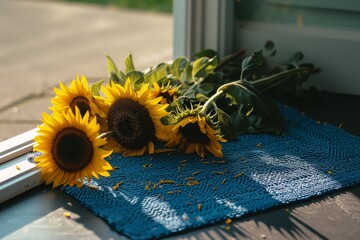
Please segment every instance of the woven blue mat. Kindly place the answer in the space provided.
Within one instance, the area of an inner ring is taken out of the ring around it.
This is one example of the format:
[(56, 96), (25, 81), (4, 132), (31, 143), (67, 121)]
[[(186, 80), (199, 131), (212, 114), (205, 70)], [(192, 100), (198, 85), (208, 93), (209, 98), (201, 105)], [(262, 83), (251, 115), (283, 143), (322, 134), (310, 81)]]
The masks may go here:
[[(286, 118), (286, 130), (284, 136), (277, 136), (265, 134), (241, 135), (239, 141), (223, 143), (224, 163), (213, 157), (207, 157), (203, 161), (197, 156), (177, 153), (125, 158), (113, 153), (111, 164), (120, 167), (108, 178), (102, 178), (90, 183), (99, 189), (95, 190), (87, 186), (81, 189), (67, 187), (63, 190), (81, 202), (80, 203), (102, 218), (120, 233), (134, 239), (158, 238), (214, 223), (223, 222), (228, 218), (235, 218), (283, 204), (305, 199), (360, 182), (360, 138), (352, 135), (341, 129), (327, 124), (320, 124), (290, 108), (280, 107)], [(124, 182), (116, 191), (112, 188), (120, 181)], [(172, 180), (155, 186), (162, 180)], [(197, 180), (199, 185), (193, 185)]]

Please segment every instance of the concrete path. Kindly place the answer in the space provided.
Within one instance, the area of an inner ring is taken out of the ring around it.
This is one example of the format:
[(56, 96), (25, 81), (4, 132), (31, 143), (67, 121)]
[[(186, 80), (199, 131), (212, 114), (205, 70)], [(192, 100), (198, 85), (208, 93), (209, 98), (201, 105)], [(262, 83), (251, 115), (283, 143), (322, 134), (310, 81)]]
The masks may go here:
[(170, 14), (152, 13), (92, 5), (67, 3), (59, 1), (11, 0), (0, 0), (0, 141), (33, 128), (39, 123), (42, 111), (46, 111), (50, 104), (49, 100), (54, 96), (52, 88), (58, 85), (59, 81), (68, 82), (72, 80), (77, 73), (86, 75), (91, 82), (107, 77), (105, 54), (109, 55), (116, 61), (119, 68), (123, 68), (123, 60), (131, 51), (136, 67), (141, 70), (163, 61), (172, 60), (172, 46), (173, 20)]

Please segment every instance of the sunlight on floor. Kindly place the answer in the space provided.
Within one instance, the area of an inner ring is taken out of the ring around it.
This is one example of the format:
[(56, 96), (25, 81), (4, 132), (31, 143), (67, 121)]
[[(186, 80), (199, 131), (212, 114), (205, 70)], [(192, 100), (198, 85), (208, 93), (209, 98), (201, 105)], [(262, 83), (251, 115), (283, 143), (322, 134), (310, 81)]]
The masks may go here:
[[(38, 233), (41, 228), (42, 235), (40, 239), (50, 239), (54, 236), (61, 236), (62, 239), (70, 238), (74, 237), (84, 239), (101, 239), (97, 238), (94, 232), (88, 229), (81, 223), (77, 222), (80, 218), (80, 216), (61, 207), (51, 212), (45, 216), (34, 221), (18, 229), (2, 239), (19, 239), (19, 236), (25, 236), (29, 239), (39, 239)], [(68, 220), (64, 221), (65, 217)], [(81, 233), (81, 236), (78, 234)]]
[[(185, 224), (181, 217), (177, 215), (176, 210), (172, 209), (170, 204), (155, 197), (146, 197), (142, 202), (142, 208), (144, 213), (149, 216), (155, 221), (159, 223), (169, 230), (177, 230), (182, 228), (186, 225)], [(160, 213), (162, 214), (157, 214)]]

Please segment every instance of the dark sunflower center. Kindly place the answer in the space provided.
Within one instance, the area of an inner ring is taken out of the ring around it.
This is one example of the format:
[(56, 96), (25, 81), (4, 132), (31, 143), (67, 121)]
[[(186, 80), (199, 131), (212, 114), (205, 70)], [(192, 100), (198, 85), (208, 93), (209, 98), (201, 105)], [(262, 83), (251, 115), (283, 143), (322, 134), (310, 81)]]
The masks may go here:
[(76, 105), (79, 109), (82, 117), (83, 116), (84, 116), (88, 110), (90, 112), (91, 110), (88, 99), (84, 98), (86, 97), (79, 96), (77, 97), (75, 97), (70, 104), (70, 106), (73, 112), (75, 112), (75, 107)]
[(72, 172), (81, 170), (87, 166), (91, 162), (93, 155), (94, 150), (91, 142), (84, 132), (78, 129), (72, 128), (65, 128), (58, 133), (54, 139), (52, 147), (52, 153), (55, 163), (63, 170)]
[(186, 137), (187, 141), (193, 143), (197, 143), (208, 144), (210, 141), (209, 137), (201, 132), (198, 124), (196, 123), (190, 123), (185, 126), (180, 128), (179, 130), (181, 134), (185, 137)]
[(114, 139), (121, 145), (126, 148), (134, 150), (138, 149), (146, 145), (150, 141), (155, 140), (155, 128), (152, 120), (146, 107), (135, 101), (130, 98), (122, 98), (115, 101), (112, 105), (109, 110), (108, 117), (108, 122), (109, 130), (113, 132)]

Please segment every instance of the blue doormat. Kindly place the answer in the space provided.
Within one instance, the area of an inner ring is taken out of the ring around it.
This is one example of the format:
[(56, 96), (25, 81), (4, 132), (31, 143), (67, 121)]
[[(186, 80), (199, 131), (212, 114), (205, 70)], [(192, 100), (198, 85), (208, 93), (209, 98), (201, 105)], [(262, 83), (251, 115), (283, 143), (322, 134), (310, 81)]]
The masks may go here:
[(305, 199), (333, 190), (360, 183), (360, 138), (352, 135), (341, 129), (327, 124), (319, 124), (314, 120), (303, 115), (291, 108), (281, 107), (282, 112), (286, 118), (286, 130), (283, 136), (277, 136), (266, 134), (240, 135), (238, 141), (223, 144), (224, 160), (208, 157), (203, 160), (197, 156), (178, 153), (126, 158), (115, 154), (111, 156), (111, 165), (119, 167), (110, 177), (92, 181), (90, 186), (86, 186), (80, 189), (67, 187), (63, 190), (72, 196), (119, 232), (133, 239), (161, 238), (176, 233), (216, 223), (224, 223), (227, 218), (235, 218), (283, 204)]

